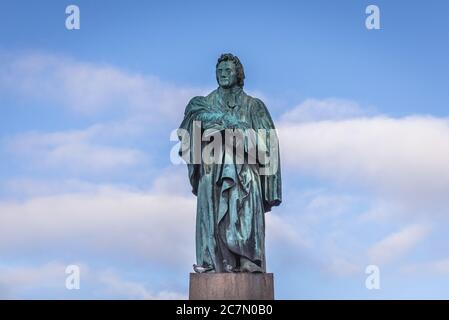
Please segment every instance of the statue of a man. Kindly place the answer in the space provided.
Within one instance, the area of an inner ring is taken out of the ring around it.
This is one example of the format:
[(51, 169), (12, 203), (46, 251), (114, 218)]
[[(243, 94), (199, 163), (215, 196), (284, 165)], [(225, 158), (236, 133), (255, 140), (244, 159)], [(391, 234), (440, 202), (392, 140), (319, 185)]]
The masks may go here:
[[(187, 105), (183, 121), (180, 127), (192, 137), (201, 133), (202, 138), (200, 142), (194, 138), (188, 140), (187, 147), (181, 148), (180, 154), (187, 150), (190, 154), (187, 159), (189, 177), (193, 192), (197, 197), (196, 238), (196, 263), (193, 268), (197, 272), (266, 272), (265, 249), (265, 213), (281, 203), (281, 176), (277, 136), (273, 122), (267, 109), (263, 102), (246, 94), (243, 90), (245, 76), (243, 67), (238, 57), (231, 54), (222, 54), (218, 60), (216, 67), (216, 77), (219, 87), (208, 95), (195, 97)], [(229, 130), (233, 133), (238, 130), (245, 132), (252, 132), (238, 142), (237, 135), (231, 141), (231, 148), (229, 140), (223, 138)], [(207, 161), (209, 152), (212, 139), (217, 147), (210, 155), (216, 161)], [(236, 161), (236, 155), (229, 154), (243, 149), (244, 156), (242, 161)], [(274, 162), (276, 165), (265, 172), (261, 171)], [(259, 156), (261, 151), (266, 153), (263, 162)], [(195, 153), (201, 152), (200, 161)], [(255, 148), (258, 152), (254, 161)]]

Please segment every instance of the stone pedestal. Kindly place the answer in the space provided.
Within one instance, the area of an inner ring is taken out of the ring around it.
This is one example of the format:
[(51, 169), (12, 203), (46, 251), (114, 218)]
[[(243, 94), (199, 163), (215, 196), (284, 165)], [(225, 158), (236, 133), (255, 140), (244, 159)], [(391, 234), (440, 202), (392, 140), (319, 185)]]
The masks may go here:
[(274, 292), (273, 273), (268, 273), (190, 273), (189, 296), (189, 300), (274, 300)]

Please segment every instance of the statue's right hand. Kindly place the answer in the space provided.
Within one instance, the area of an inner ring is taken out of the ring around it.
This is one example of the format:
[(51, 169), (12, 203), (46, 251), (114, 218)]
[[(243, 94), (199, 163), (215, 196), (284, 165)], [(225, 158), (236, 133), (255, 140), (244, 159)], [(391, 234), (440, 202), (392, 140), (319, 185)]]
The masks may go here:
[(239, 122), (235, 117), (229, 114), (225, 114), (223, 118), (224, 122), (226, 126), (226, 127), (230, 128), (234, 128), (238, 126)]

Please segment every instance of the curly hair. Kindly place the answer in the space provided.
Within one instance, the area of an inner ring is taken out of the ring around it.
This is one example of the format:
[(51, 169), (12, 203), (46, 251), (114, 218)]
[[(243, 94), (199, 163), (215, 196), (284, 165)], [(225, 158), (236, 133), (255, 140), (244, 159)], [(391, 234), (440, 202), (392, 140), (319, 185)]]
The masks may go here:
[[(226, 61), (230, 61), (234, 62), (236, 68), (237, 78), (237, 85), (241, 87), (245, 86), (244, 85), (244, 81), (245, 77), (243, 66), (240, 61), (238, 57), (230, 53), (225, 53), (227, 54), (222, 54), (218, 59), (216, 66), (217, 69), (219, 67), (218, 66), (221, 62)], [(217, 80), (218, 82), (218, 77)]]

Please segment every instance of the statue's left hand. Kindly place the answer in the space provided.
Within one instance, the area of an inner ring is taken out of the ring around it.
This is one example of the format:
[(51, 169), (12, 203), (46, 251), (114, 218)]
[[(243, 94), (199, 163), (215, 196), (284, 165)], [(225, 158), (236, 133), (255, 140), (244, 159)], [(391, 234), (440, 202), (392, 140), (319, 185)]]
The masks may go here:
[(227, 128), (233, 129), (237, 127), (239, 123), (238, 119), (234, 116), (229, 114), (225, 114), (223, 118), (224, 123)]

